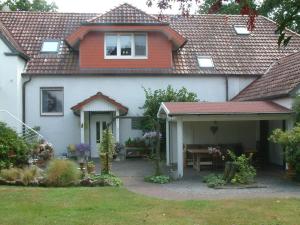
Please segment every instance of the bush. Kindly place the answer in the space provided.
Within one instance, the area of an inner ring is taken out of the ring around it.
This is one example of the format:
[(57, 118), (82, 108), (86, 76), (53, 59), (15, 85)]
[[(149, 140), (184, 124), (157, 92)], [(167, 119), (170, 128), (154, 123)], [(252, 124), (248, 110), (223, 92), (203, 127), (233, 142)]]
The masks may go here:
[(121, 179), (118, 177), (112, 174), (102, 174), (100, 175), (96, 175), (92, 177), (92, 181), (93, 179), (97, 185), (102, 186), (107, 186), (118, 187), (122, 185), (123, 184)]
[(236, 172), (231, 182), (232, 183), (248, 184), (254, 182), (254, 179), (256, 175), (256, 172), (255, 168), (251, 165), (251, 160), (252, 156), (248, 157), (250, 158), (246, 157), (243, 153), (242, 155), (237, 157), (233, 152), (229, 151), (228, 152), (230, 157), (233, 161), (233, 162), (236, 166), (237, 171)]
[(30, 183), (37, 182), (37, 180), (41, 175), (41, 171), (38, 167), (34, 166), (30, 166), (32, 167), (26, 167), (22, 169), (18, 168), (3, 169), (0, 173), (0, 177), (6, 181), (11, 182), (15, 182), (19, 181), (22, 184), (26, 186), (30, 184)]
[(171, 179), (169, 176), (163, 175), (155, 176), (155, 175), (153, 176), (149, 176), (144, 178), (144, 180), (147, 182), (154, 183), (163, 184), (168, 183), (172, 180)]
[(111, 162), (115, 153), (115, 142), (114, 137), (111, 130), (108, 128), (103, 131), (103, 135), (101, 141), (99, 150), (99, 154), (101, 163), (101, 173), (104, 174), (110, 174), (111, 168)]
[(227, 183), (226, 182), (223, 177), (222, 175), (211, 174), (203, 177), (203, 182), (208, 184), (207, 185), (208, 187), (213, 188), (223, 186)]
[(269, 139), (275, 143), (279, 144), (283, 147), (285, 156), (287, 162), (291, 167), (295, 168), (297, 175), (300, 176), (300, 147), (299, 149), (300, 143), (300, 123), (297, 123), (295, 127), (293, 129), (286, 131), (279, 129), (274, 130), (272, 134)]
[(76, 163), (72, 161), (68, 160), (64, 160), (54, 159), (56, 160), (51, 160), (46, 171), (46, 181), (47, 185), (54, 186), (60, 186), (58, 187), (66, 186), (70, 186), (78, 183), (79, 181), (80, 176), (80, 172)]
[(10, 128), (5, 124), (1, 122), (0, 123), (0, 170), (4, 168), (8, 168), (12, 165), (14, 166), (18, 166), (26, 164), (30, 155), (30, 148), (28, 144), (12, 129)]

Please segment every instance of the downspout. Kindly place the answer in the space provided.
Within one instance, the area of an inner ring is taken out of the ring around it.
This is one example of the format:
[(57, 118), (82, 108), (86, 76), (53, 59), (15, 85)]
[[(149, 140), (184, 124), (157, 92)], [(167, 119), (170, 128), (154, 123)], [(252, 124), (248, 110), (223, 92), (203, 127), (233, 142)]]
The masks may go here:
[(229, 89), (228, 91), (229, 87), (228, 80), (228, 76), (225, 77), (225, 81), (226, 95), (226, 101), (229, 101)]
[(22, 85), (22, 121), (25, 125), (26, 121), (26, 95), (25, 97), (26, 91), (26, 86), (32, 79), (31, 75), (30, 77), (29, 75), (29, 79), (25, 81)]

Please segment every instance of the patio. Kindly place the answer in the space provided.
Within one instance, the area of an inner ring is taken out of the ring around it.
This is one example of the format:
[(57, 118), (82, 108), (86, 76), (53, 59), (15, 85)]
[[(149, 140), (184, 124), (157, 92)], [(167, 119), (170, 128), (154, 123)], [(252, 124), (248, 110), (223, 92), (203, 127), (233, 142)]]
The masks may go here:
[[(247, 198), (279, 198), (300, 197), (300, 184), (292, 182), (286, 179), (285, 178), (284, 171), (274, 167), (270, 167), (266, 170), (262, 171), (258, 171), (257, 182), (261, 187), (257, 188), (237, 189), (216, 189), (208, 188), (205, 183), (202, 182), (202, 177), (211, 172), (209, 170), (198, 172), (189, 167), (184, 170), (185, 176), (180, 180), (174, 181), (171, 183), (162, 185), (149, 183), (144, 182), (144, 177), (153, 174), (154, 167), (152, 162), (148, 160), (138, 159), (129, 159), (127, 160), (113, 163), (113, 172), (122, 179), (126, 188), (130, 191), (144, 195), (163, 199), (174, 200), (210, 199), (232, 199), (238, 198), (242, 199)], [(165, 166), (163, 171), (167, 172), (167, 168)]]

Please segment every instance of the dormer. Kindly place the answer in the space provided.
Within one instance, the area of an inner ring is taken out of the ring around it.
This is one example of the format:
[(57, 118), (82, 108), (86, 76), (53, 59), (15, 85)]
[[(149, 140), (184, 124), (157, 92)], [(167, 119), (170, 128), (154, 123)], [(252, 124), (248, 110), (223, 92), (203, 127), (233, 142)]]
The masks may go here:
[(186, 39), (176, 31), (170, 27), (168, 23), (159, 20), (155, 17), (144, 12), (126, 3), (102, 15), (97, 16), (83, 23), (77, 30), (67, 37), (66, 41), (72, 48), (79, 51), (81, 69), (98, 69), (103, 68), (107, 69), (114, 68), (172, 68), (172, 52), (177, 50), (185, 44)]

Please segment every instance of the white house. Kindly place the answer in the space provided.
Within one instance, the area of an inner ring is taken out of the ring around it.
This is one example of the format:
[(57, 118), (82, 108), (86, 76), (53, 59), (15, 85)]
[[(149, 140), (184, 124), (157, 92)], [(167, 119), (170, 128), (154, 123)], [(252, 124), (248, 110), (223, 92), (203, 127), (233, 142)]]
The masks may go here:
[[(149, 15), (128, 4), (123, 4), (104, 14), (68, 13), (0, 12), (0, 110), (7, 110), (30, 126), (38, 126), (42, 135), (53, 144), (58, 155), (66, 152), (68, 145), (82, 142), (90, 144), (92, 148), (92, 157), (98, 157), (97, 146), (101, 139), (101, 131), (111, 122), (116, 140), (123, 143), (128, 139), (141, 136), (142, 132), (135, 125), (144, 112), (140, 109), (145, 99), (144, 88), (156, 89), (165, 88), (169, 85), (177, 89), (184, 87), (197, 94), (200, 102), (214, 102), (219, 112), (211, 112), (204, 104), (198, 103), (195, 111), (189, 111), (188, 107), (178, 114), (171, 112), (172, 105), (164, 104), (158, 114), (169, 121), (167, 143), (167, 163), (176, 163), (179, 175), (183, 176), (182, 144), (240, 143), (246, 148), (255, 148), (259, 141), (266, 141), (266, 136), (273, 128), (290, 126), (291, 122), (285, 123), (290, 117), (291, 100), (296, 92), (299, 81), (299, 68), (289, 71), (290, 65), (282, 66), (281, 60), (294, 66), (300, 64), (292, 59), (300, 54), (293, 54), (300, 49), (300, 38), (298, 34), (288, 31), (292, 38), (287, 48), (279, 49), (277, 45), (276, 24), (265, 17), (258, 16), (255, 31), (248, 32), (246, 25), (248, 17), (221, 15), (166, 16), (162, 22), (153, 15)], [(267, 149), (268, 161), (283, 166), (283, 159), (279, 148), (268, 145)], [(273, 68), (279, 68), (293, 74), (292, 81), (279, 92), (274, 89), (274, 80), (279, 79), (275, 86), (285, 86), (288, 82)], [(218, 126), (218, 131), (213, 135), (210, 126)], [(202, 107), (206, 108), (209, 115), (204, 116)], [(237, 111), (227, 112), (232, 106)], [(240, 101), (248, 101), (246, 106)], [(243, 112), (244, 105), (247, 110)]]

